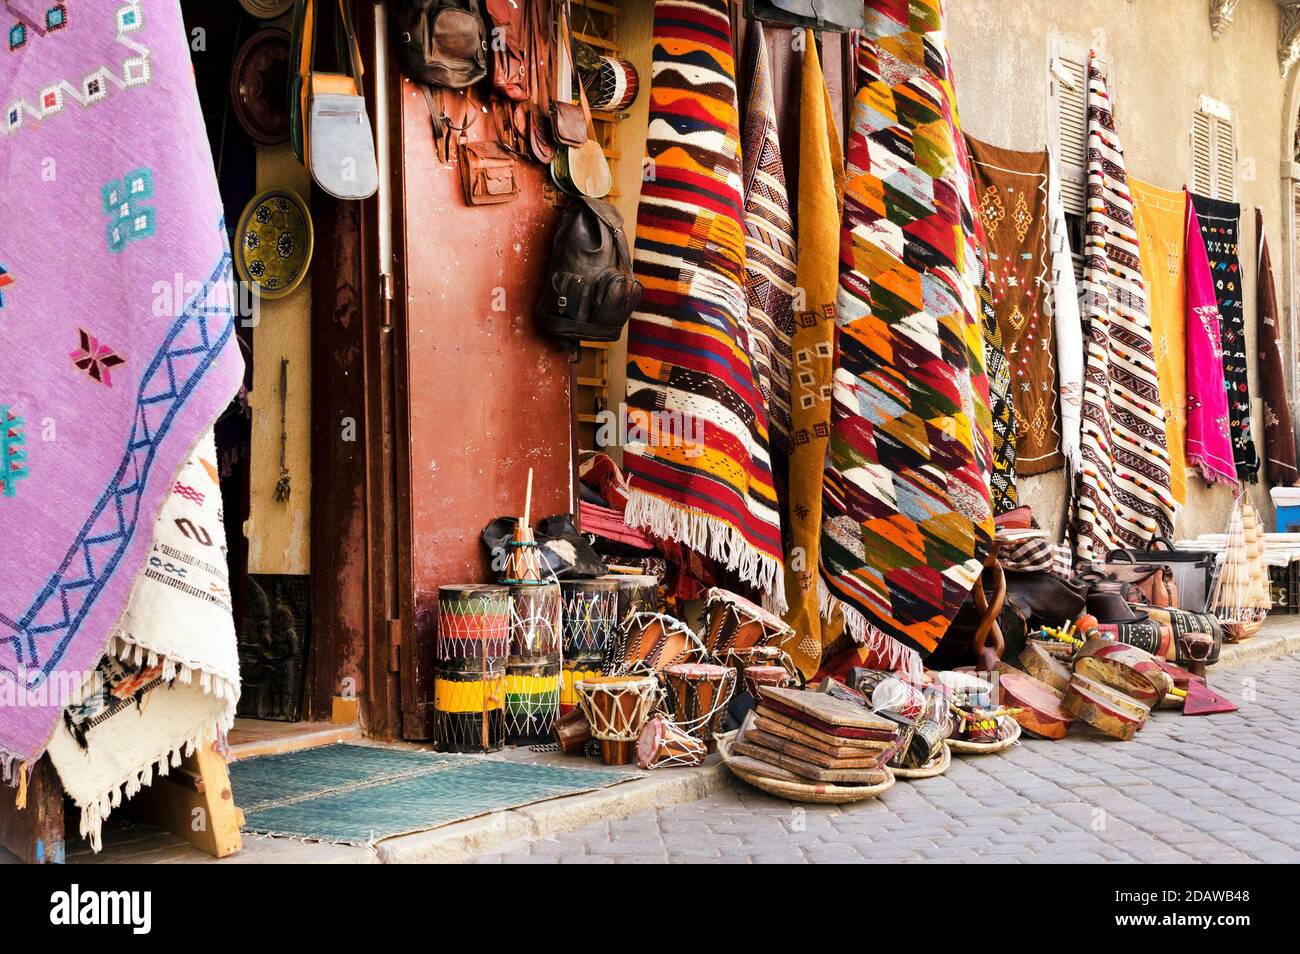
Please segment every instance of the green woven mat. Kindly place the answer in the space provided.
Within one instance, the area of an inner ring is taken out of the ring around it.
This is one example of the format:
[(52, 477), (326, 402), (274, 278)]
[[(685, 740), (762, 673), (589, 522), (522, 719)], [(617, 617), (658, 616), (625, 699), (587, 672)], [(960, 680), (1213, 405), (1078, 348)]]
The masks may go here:
[(339, 744), (236, 762), (229, 768), (236, 802), (245, 811), (247, 832), (366, 846), (388, 837), (424, 830), (491, 812), (567, 795), (596, 790), (638, 776), (634, 773), (597, 768), (577, 761), (573, 768), (520, 763), (488, 758), (344, 744)]

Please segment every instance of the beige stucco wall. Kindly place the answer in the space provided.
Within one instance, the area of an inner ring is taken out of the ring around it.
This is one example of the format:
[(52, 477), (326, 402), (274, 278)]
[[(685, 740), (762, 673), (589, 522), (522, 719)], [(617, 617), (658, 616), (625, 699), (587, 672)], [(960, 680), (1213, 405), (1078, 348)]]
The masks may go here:
[[(1240, 155), (1238, 197), (1243, 208), (1240, 252), (1243, 263), (1248, 345), (1254, 389), (1255, 206), (1262, 207), (1276, 273), (1283, 258), (1281, 161), (1285, 87), (1277, 60), (1279, 14), (1272, 0), (1241, 0), (1234, 21), (1217, 41), (1210, 36), (1207, 0), (947, 0), (947, 26), (962, 127), (973, 136), (1004, 147), (1027, 150), (1046, 146), (1050, 123), (1049, 60), (1053, 35), (1083, 43), (1102, 52), (1110, 67), (1109, 83), (1118, 131), (1132, 175), (1168, 189), (1181, 189), (1189, 173), (1191, 117), (1203, 93), (1231, 106)], [(1224, 530), (1234, 497), (1228, 488), (1207, 489), (1199, 479), (1191, 477), (1188, 503), (1177, 519), (1176, 536)], [(1033, 506), (1041, 524), (1055, 528), (1061, 520), (1065, 488), (1061, 471), (1021, 481), (1021, 499)], [(1253, 496), (1271, 528), (1272, 508), (1265, 485), (1255, 486)], [(1255, 431), (1257, 443), (1261, 432), (1259, 401), (1255, 401)]]
[[(280, 300), (259, 300), (254, 339), (254, 377), (248, 400), (252, 409), (250, 510), (245, 530), (249, 543), (248, 570), (252, 573), (279, 574), (306, 574), (310, 572), (310, 512), (311, 490), (310, 447), (311, 342), (310, 274), (296, 290)], [(311, 188), (310, 177), (286, 145), (258, 148), (257, 179), (259, 190), (274, 187), (291, 188), (307, 199)], [(290, 495), (288, 501), (276, 501), (273, 494), (280, 475), (281, 447), (281, 411), (280, 372), (282, 359), (288, 359), (285, 462), (290, 476)]]

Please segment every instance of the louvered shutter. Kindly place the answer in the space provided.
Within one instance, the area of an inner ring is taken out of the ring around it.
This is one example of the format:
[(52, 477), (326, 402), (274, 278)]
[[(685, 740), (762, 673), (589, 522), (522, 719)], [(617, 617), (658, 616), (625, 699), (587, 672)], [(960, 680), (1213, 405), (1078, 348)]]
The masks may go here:
[(1236, 197), (1236, 154), (1235, 131), (1232, 121), (1199, 110), (1194, 113), (1191, 134), (1191, 169), (1189, 179), (1192, 190), (1202, 195), (1227, 201), (1234, 201)]
[(1053, 140), (1055, 155), (1059, 162), (1063, 203), (1067, 214), (1082, 215), (1086, 214), (1087, 160), (1087, 74), (1088, 50), (1079, 45), (1058, 40), (1053, 51), (1052, 88), (1053, 116)]
[(1217, 198), (1227, 201), (1236, 201), (1236, 154), (1235, 131), (1231, 120), (1217, 119), (1215, 123), (1214, 147), (1215, 194)]

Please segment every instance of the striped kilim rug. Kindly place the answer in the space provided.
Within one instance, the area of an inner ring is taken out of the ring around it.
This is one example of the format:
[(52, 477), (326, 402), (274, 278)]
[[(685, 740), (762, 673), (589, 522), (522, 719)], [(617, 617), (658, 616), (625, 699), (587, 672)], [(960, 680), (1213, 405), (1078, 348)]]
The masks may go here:
[(751, 351), (756, 379), (767, 405), (772, 446), (789, 451), (791, 422), (791, 361), (794, 320), (792, 305), (795, 288), (795, 247), (784, 168), (778, 137), (767, 47), (761, 25), (756, 22), (751, 25), (754, 68), (743, 130), (744, 212), (747, 293)]
[(992, 425), (977, 294), (979, 271), (969, 162), (958, 124), (940, 0), (870, 0), (858, 50), (859, 87), (849, 143), (838, 314), (838, 360), (834, 380), (831, 439), (825, 481), (821, 568), (824, 617), (842, 606), (849, 632), (892, 665), (916, 671), (922, 656), (933, 649), (977, 579), (990, 548), (993, 529), (989, 484)]
[(631, 317), (628, 339), (628, 427), (624, 463), (632, 484), (625, 516), (627, 523), (714, 558), (764, 594), (770, 609), (785, 609), (778, 512), (770, 465), (767, 416), (748, 347), (741, 166), (732, 38), (727, 0), (658, 0), (655, 6), (653, 63), (646, 169), (637, 220), (634, 269), (645, 290), (639, 310)]
[(1102, 560), (1115, 548), (1143, 548), (1155, 534), (1170, 535), (1174, 507), (1164, 420), (1150, 321), (1140, 265), (1140, 252), (1123, 151), (1114, 126), (1105, 80), (1093, 57), (1089, 64), (1088, 199), (1083, 302), (1086, 335), (1085, 375), (1081, 431), (1082, 469), (1076, 489), (1077, 551), (1081, 560)]

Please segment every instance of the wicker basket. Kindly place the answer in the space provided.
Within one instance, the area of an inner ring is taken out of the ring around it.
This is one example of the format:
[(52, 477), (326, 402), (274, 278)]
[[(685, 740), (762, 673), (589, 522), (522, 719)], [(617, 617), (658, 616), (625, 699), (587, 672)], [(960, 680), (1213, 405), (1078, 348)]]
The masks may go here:
[(730, 761), (730, 745), (735, 736), (735, 732), (715, 735), (719, 755), (731, 772), (752, 786), (773, 795), (793, 801), (823, 804), (845, 804), (878, 796), (895, 785), (895, 778), (891, 769), (882, 769), (887, 778), (879, 784), (868, 786), (848, 786), (828, 784), (790, 782), (767, 777), (737, 767)]
[(889, 765), (889, 769), (897, 779), (915, 780), (936, 777), (945, 773), (951, 765), (952, 752), (946, 740), (939, 753), (926, 765), (919, 768), (905, 768)]
[(993, 754), (1004, 750), (1017, 743), (1021, 735), (1021, 728), (1018, 722), (1008, 716), (1013, 726), (1012, 733), (1006, 738), (992, 743), (979, 743), (953, 739), (948, 739), (946, 745), (954, 752), (960, 754)]

